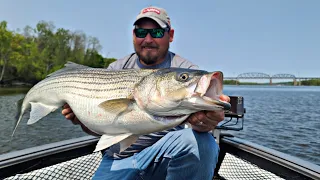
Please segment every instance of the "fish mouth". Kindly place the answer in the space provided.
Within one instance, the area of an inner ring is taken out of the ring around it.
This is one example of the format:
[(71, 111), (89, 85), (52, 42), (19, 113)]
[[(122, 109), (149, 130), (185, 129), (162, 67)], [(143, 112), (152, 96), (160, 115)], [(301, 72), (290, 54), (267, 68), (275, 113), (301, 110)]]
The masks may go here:
[(222, 72), (215, 72), (205, 75), (203, 75), (198, 82), (198, 83), (192, 85), (188, 87), (188, 90), (190, 95), (188, 100), (189, 104), (191, 102), (193, 107), (195, 108), (199, 107), (203, 110), (229, 110), (231, 107), (230, 103), (229, 103), (220, 99), (220, 95), (222, 95), (223, 83), (223, 76)]
[(181, 115), (169, 116), (164, 116), (152, 115), (153, 119), (157, 121), (158, 122), (165, 124), (169, 124), (173, 122), (177, 121), (181, 122), (187, 119), (189, 115), (189, 114), (185, 115)]

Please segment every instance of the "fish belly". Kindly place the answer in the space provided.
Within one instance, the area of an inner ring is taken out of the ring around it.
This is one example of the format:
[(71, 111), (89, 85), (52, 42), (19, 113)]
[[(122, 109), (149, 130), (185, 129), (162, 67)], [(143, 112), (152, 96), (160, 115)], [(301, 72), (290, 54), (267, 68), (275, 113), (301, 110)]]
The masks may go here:
[(67, 95), (66, 100), (79, 120), (88, 128), (92, 131), (99, 134), (111, 134), (109, 135), (125, 133), (128, 131), (126, 129), (116, 125), (114, 122), (115, 118), (116, 120), (116, 115), (112, 113), (107, 112), (103, 109), (99, 107), (99, 104), (105, 101), (106, 100), (100, 99), (95, 99), (83, 97), (77, 97), (73, 95)]

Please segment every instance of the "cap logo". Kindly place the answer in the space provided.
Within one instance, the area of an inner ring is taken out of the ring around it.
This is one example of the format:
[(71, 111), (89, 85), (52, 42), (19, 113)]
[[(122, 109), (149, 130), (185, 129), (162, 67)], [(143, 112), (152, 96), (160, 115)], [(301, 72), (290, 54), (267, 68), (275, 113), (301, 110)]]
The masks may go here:
[(158, 14), (160, 14), (160, 10), (159, 10), (155, 8), (148, 8), (144, 9), (142, 13), (144, 14), (145, 13), (150, 12), (154, 12)]

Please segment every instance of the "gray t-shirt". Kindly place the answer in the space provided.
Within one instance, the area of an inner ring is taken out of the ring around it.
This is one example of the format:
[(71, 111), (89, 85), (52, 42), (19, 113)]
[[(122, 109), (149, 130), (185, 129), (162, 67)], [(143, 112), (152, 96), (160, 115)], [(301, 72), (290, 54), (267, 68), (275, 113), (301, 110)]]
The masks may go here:
[[(174, 53), (169, 51), (166, 57), (165, 61), (160, 64), (154, 66), (148, 67), (140, 63), (138, 56), (134, 53), (131, 54), (110, 64), (107, 69), (112, 69), (116, 70), (121, 69), (136, 68), (134, 69), (152, 68), (156, 69), (157, 68), (164, 68), (177, 67), (193, 69), (198, 69), (199, 67), (191, 62)], [(132, 156), (135, 153), (137, 153), (148, 147), (152, 145), (169, 132), (172, 131), (179, 130), (184, 128), (184, 126), (180, 125), (168, 130), (162, 131), (140, 136), (138, 140), (124, 151), (119, 154), (119, 143), (114, 145), (107, 149), (105, 153), (109, 156), (116, 159), (120, 159)]]

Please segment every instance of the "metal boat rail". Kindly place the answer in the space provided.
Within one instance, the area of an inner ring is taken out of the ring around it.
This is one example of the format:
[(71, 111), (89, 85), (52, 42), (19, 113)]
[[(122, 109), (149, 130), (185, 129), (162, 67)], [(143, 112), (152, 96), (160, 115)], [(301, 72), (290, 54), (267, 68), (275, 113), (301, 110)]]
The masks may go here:
[[(221, 149), (219, 157), (223, 161), (219, 161), (216, 170), (216, 174), (220, 174), (221, 169), (219, 169), (225, 158), (225, 154), (230, 154), (236, 157), (257, 167), (261, 170), (264, 170), (284, 179), (288, 179), (292, 180), (297, 179), (301, 180), (306, 179), (315, 179), (320, 180), (320, 166), (293, 156), (259, 145), (233, 136), (228, 134), (223, 134), (219, 144)], [(234, 167), (237, 165), (233, 164), (233, 169), (228, 170), (230, 174), (232, 170), (234, 174), (235, 173), (240, 173), (242, 167)], [(255, 170), (252, 169), (251, 172)]]
[(71, 160), (78, 157), (86, 155), (92, 153), (99, 138), (92, 136), (86, 136), (78, 138), (48, 144), (25, 149), (4, 154), (0, 155), (0, 179), (18, 174), (26, 173), (56, 164)]

